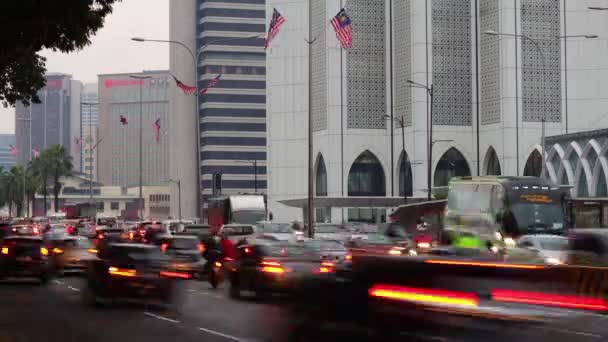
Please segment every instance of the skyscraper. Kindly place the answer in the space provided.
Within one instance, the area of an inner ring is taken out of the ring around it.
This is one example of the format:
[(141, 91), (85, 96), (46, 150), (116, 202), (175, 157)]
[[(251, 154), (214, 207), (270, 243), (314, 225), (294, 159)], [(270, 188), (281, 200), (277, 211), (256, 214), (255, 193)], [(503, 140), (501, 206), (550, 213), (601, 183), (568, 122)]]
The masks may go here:
[[(81, 97), (81, 134), (78, 138), (79, 144), (75, 149), (80, 150), (81, 160), (81, 172), (92, 176), (93, 181), (97, 179), (97, 149), (91, 149), (97, 141), (98, 125), (98, 86), (95, 82), (84, 85)], [(72, 137), (74, 143), (77, 137)]]
[(81, 82), (72, 79), (71, 75), (56, 73), (50, 73), (45, 76), (46, 80), (46, 86), (37, 92), (41, 103), (33, 103), (29, 106), (25, 106), (21, 103), (16, 103), (15, 120), (16, 146), (18, 150), (17, 163), (22, 164), (31, 161), (32, 149), (41, 151), (57, 144), (62, 145), (72, 154), (74, 161), (74, 168), (78, 170), (80, 166), (80, 156), (71, 148), (72, 136), (80, 136), (80, 94), (82, 87)]
[[(252, 192), (257, 188), (259, 192), (266, 192), (266, 55), (263, 36), (266, 21), (265, 0), (251, 0), (244, 2), (221, 2), (204, 0), (171, 2), (171, 16), (170, 31), (171, 39), (180, 41), (190, 47), (199, 58), (194, 69), (191, 57), (181, 46), (171, 46), (171, 72), (186, 82), (190, 82), (194, 74), (198, 75), (198, 89), (204, 88), (212, 79), (221, 74), (221, 80), (199, 100), (197, 111), (198, 118), (191, 118), (195, 111), (191, 105), (193, 99), (176, 91), (172, 92), (172, 110), (180, 113), (180, 120), (184, 120), (172, 127), (180, 134), (173, 137), (177, 146), (184, 146), (182, 153), (176, 156), (172, 177), (181, 179), (184, 184), (196, 184), (198, 170), (199, 187), (195, 187), (203, 198), (212, 195), (212, 174), (222, 173), (222, 189), (224, 194)], [(198, 144), (200, 153), (195, 163), (189, 163), (196, 154), (190, 143)], [(199, 130), (185, 129), (185, 119), (195, 123)], [(184, 211), (191, 215), (200, 216), (195, 207), (184, 207)], [(184, 193), (185, 198), (199, 199), (198, 194)], [(176, 211), (177, 203), (172, 203), (172, 213)]]
[[(145, 71), (140, 73), (118, 74), (107, 74), (98, 76), (99, 100), (99, 125), (97, 137), (90, 140), (92, 144), (101, 140), (97, 148), (98, 181), (108, 185), (133, 186), (139, 184), (139, 155), (140, 109), (142, 110), (142, 148), (143, 162), (142, 173), (144, 185), (151, 185), (166, 182), (169, 178), (169, 140), (166, 134), (170, 119), (174, 119), (169, 113), (168, 89), (170, 85), (170, 76), (167, 71)], [(160, 118), (160, 140), (156, 142), (154, 122)], [(137, 79), (130, 76), (146, 77), (150, 79)], [(143, 101), (140, 108), (140, 89)], [(121, 121), (121, 117), (125, 119), (125, 125)]]

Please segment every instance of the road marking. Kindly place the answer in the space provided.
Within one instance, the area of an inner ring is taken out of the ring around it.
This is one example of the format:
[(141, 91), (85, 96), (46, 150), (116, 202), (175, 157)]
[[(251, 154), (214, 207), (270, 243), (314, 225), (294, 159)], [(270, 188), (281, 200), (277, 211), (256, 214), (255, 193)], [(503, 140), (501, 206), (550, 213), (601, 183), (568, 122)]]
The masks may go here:
[(189, 290), (187, 291), (193, 293), (198, 291), (194, 289), (193, 289), (187, 289)]
[(598, 334), (583, 332), (565, 329), (550, 328), (546, 328), (546, 330), (549, 330), (561, 333), (574, 335), (581, 336), (598, 339), (603, 339), (603, 336)]
[(237, 337), (212, 330), (200, 327), (198, 327), (199, 330), (205, 332), (215, 335), (219, 336), (235, 341), (243, 341), (243, 340)]
[(224, 298), (220, 295), (213, 295), (212, 297), (216, 299), (221, 299)]
[(71, 290), (72, 290), (76, 292), (80, 292), (80, 289), (76, 288), (72, 286), (68, 286), (70, 285), (66, 286)]
[(176, 324), (181, 322), (177, 320), (176, 320), (166, 317), (158, 315), (146, 311), (145, 310), (144, 315), (155, 318), (161, 320), (167, 321)]
[(66, 284), (64, 282), (57, 280), (53, 280), (54, 283), (57, 284), (61, 285)]

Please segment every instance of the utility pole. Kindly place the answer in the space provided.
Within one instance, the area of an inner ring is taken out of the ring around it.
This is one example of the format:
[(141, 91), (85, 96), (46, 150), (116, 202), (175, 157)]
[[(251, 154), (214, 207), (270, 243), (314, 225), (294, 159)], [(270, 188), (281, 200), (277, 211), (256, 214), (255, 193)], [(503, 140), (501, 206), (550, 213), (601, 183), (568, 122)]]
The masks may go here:
[(143, 189), (143, 88), (144, 80), (152, 78), (151, 76), (137, 75), (132, 75), (129, 77), (139, 80), (140, 91), (139, 126), (139, 174), (138, 213), (139, 218), (143, 219), (144, 210)]
[(312, 38), (312, 1), (308, 1), (309, 9), (309, 15), (308, 40), (305, 41), (308, 45), (308, 189), (307, 212), (308, 233), (310, 238), (314, 238), (314, 205), (313, 166), (313, 139), (312, 116), (312, 45), (316, 40), (316, 38)]

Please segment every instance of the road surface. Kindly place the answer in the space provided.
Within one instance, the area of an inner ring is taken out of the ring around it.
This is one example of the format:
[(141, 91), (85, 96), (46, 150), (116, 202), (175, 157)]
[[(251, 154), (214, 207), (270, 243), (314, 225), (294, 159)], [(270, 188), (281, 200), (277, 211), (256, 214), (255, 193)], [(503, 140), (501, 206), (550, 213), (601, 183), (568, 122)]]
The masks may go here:
[[(106, 308), (85, 307), (80, 301), (80, 292), (84, 283), (78, 276), (52, 279), (46, 287), (25, 282), (7, 281), (0, 283), (0, 342), (38, 342), (43, 340), (68, 342), (127, 341), (171, 342), (206, 341), (212, 342), (247, 341), (371, 341), (381, 339), (376, 335), (368, 334), (365, 330), (326, 322), (318, 322), (319, 329), (304, 333), (296, 328), (297, 319), (293, 318), (285, 308), (285, 299), (275, 299), (263, 302), (250, 300), (238, 301), (229, 298), (226, 288), (212, 290), (206, 282), (191, 281), (183, 282), (184, 304), (178, 313), (139, 305), (123, 305)], [(549, 340), (553, 342), (570, 341), (608, 341), (608, 334), (601, 330), (608, 326), (608, 320), (600, 315), (592, 315), (583, 319), (577, 318), (556, 325), (523, 329), (499, 323), (472, 329), (452, 328), (442, 325), (429, 329), (408, 328), (401, 332), (399, 341), (434, 341), (438, 342), (461, 341), (503, 341), (516, 342)]]

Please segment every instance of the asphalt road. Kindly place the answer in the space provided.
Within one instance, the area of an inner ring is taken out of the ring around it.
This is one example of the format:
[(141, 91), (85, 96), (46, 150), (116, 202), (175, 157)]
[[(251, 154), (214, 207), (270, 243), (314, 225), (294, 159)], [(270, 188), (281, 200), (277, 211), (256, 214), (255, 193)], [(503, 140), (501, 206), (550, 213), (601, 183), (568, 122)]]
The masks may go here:
[[(368, 341), (384, 339), (358, 327), (324, 321), (316, 322), (314, 331), (303, 332), (298, 327), (299, 319), (291, 316), (285, 305), (286, 299), (278, 299), (262, 302), (249, 300), (237, 301), (229, 298), (226, 289), (212, 290), (206, 282), (191, 281), (183, 282), (183, 305), (178, 313), (142, 305), (122, 305), (109, 308), (96, 308), (83, 305), (79, 297), (84, 282), (78, 277), (67, 277), (53, 280), (45, 286), (22, 282), (8, 281), (0, 283), (0, 342), (38, 342), (42, 340), (69, 342), (145, 341), (149, 342), (186, 341), (322, 341), (329, 340)], [(554, 325), (524, 329), (499, 323), (481, 326), (472, 329), (459, 327), (459, 323), (467, 324), (467, 319), (449, 321), (451, 328), (443, 324), (432, 327), (418, 327), (410, 325), (400, 333), (398, 341), (490, 341), (495, 342), (502, 341), (517, 342), (550, 340), (554, 342), (569, 341), (607, 341), (608, 336), (605, 332), (608, 321), (604, 316), (595, 315), (569, 320)]]

